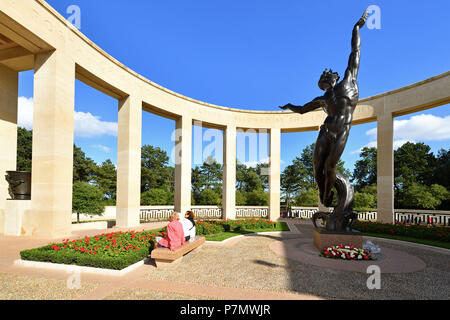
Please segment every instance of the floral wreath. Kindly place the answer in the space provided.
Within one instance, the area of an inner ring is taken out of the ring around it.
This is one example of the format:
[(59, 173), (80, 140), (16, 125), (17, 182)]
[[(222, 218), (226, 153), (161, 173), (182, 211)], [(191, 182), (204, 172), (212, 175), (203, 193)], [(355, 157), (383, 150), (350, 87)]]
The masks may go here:
[(370, 252), (364, 249), (357, 248), (351, 245), (350, 246), (341, 244), (341, 245), (336, 246), (324, 247), (320, 254), (320, 256), (337, 259), (350, 260), (375, 260), (375, 259)]

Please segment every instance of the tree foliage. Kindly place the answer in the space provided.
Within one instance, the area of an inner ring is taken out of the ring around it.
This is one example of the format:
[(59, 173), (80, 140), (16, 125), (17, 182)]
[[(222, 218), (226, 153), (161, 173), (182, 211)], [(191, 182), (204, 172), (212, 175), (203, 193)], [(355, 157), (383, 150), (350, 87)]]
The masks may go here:
[(105, 160), (100, 166), (96, 166), (95, 170), (95, 174), (92, 179), (95, 184), (100, 188), (105, 196), (105, 198), (115, 200), (116, 198), (116, 187), (117, 173), (116, 166), (112, 163), (110, 159)]
[(167, 190), (157, 188), (159, 189), (151, 189), (142, 193), (141, 194), (141, 205), (164, 205), (173, 204), (173, 193), (172, 193)]
[(32, 151), (32, 131), (18, 126), (17, 152), (17, 171), (31, 171)]
[[(450, 190), (450, 150), (440, 149), (436, 156), (431, 152), (431, 148), (427, 145), (421, 142), (417, 143), (407, 142), (394, 151), (394, 189), (395, 193), (394, 204), (396, 208), (415, 209), (439, 209), (446, 210), (450, 209), (450, 200), (446, 195), (446, 191)], [(360, 159), (356, 162), (352, 179), (355, 184), (355, 190), (359, 193), (367, 193), (368, 188), (372, 188), (371, 194), (376, 196), (376, 191), (377, 168), (376, 164), (377, 154), (377, 148), (364, 148), (360, 154)], [(358, 200), (358, 206), (364, 197), (367, 204), (373, 201), (368, 201), (368, 196), (360, 196), (355, 194), (355, 205)]]
[(100, 188), (83, 181), (77, 181), (73, 183), (72, 206), (72, 210), (77, 213), (77, 220), (79, 223), (79, 214), (101, 215), (104, 212), (103, 194)]
[(372, 185), (377, 183), (377, 149), (373, 147), (372, 148), (364, 147), (361, 151), (360, 155), (360, 159), (356, 161), (351, 181), (355, 183), (355, 190), (360, 190), (366, 186)]

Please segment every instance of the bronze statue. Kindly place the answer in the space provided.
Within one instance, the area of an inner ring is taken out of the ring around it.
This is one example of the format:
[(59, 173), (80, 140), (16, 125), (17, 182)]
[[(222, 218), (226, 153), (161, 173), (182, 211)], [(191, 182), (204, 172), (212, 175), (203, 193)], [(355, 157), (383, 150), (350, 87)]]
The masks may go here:
[(316, 227), (316, 219), (320, 218), (326, 222), (326, 228), (331, 231), (344, 231), (350, 228), (356, 220), (356, 213), (352, 211), (353, 199), (353, 188), (347, 178), (336, 171), (336, 166), (344, 150), (348, 138), (354, 111), (359, 99), (359, 93), (357, 78), (360, 62), (360, 47), (361, 41), (359, 31), (364, 25), (368, 16), (367, 9), (353, 28), (352, 41), (352, 50), (343, 80), (339, 82), (340, 77), (338, 73), (325, 69), (320, 78), (318, 84), (319, 88), (326, 93), (322, 96), (318, 97), (302, 106), (295, 106), (289, 103), (279, 108), (288, 109), (301, 114), (320, 108), (324, 110), (327, 116), (320, 130), (315, 146), (313, 161), (315, 179), (318, 185), (320, 201), (327, 207), (331, 205), (333, 198), (332, 188), (335, 187), (338, 193), (338, 204), (332, 214), (318, 211), (312, 219)]

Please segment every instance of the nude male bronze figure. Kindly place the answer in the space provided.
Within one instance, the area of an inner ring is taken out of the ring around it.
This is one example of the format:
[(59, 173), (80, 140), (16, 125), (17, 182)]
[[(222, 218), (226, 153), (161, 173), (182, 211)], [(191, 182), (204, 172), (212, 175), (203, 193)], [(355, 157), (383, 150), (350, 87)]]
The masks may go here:
[(349, 220), (355, 221), (355, 214), (351, 209), (353, 202), (353, 190), (347, 178), (336, 172), (336, 166), (344, 150), (348, 138), (354, 111), (359, 99), (359, 92), (357, 78), (360, 62), (360, 49), (361, 41), (359, 31), (367, 21), (368, 11), (366, 10), (363, 15), (354, 26), (351, 43), (352, 51), (350, 55), (347, 69), (341, 82), (337, 82), (341, 79), (338, 73), (325, 69), (319, 80), (318, 85), (321, 90), (325, 91), (324, 95), (316, 98), (302, 106), (296, 106), (289, 103), (279, 108), (284, 110), (289, 109), (297, 113), (303, 114), (319, 108), (323, 109), (327, 116), (320, 130), (315, 146), (313, 161), (315, 179), (319, 188), (319, 196), (321, 201), (326, 207), (330, 207), (333, 199), (332, 187), (336, 187), (338, 194), (338, 205), (335, 210), (335, 215), (330, 217), (320, 216), (328, 221), (327, 229), (346, 229)]

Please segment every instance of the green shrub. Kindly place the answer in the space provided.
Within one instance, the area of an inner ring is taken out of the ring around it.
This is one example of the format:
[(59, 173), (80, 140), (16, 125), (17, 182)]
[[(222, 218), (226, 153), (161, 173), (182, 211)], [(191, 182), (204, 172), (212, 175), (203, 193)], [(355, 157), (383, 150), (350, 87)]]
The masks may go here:
[(120, 270), (143, 259), (149, 255), (154, 246), (155, 237), (160, 236), (164, 237), (166, 233), (165, 229), (157, 231), (127, 232), (116, 232), (96, 235), (96, 236), (73, 240), (64, 239), (62, 243), (54, 243), (38, 248), (20, 251), (21, 259), (26, 260), (48, 262), (63, 264), (75, 264), (81, 266), (85, 266), (110, 269)]
[(450, 242), (450, 227), (439, 227), (423, 225), (409, 225), (401, 223), (394, 224), (373, 222), (361, 221), (357, 221), (354, 226), (354, 229), (367, 233), (373, 233), (404, 236), (420, 239), (434, 240), (446, 242)]
[(169, 202), (169, 198), (171, 197), (171, 193), (170, 192), (163, 189), (151, 189), (141, 194), (141, 204), (144, 205), (167, 205)]
[(275, 228), (275, 223), (269, 220), (260, 218), (245, 218), (247, 219), (229, 220), (230, 219), (224, 220), (225, 219), (213, 220), (208, 221), (200, 220), (196, 221), (196, 233), (199, 235), (207, 235), (222, 232), (242, 231), (247, 230), (253, 230), (262, 229)]

